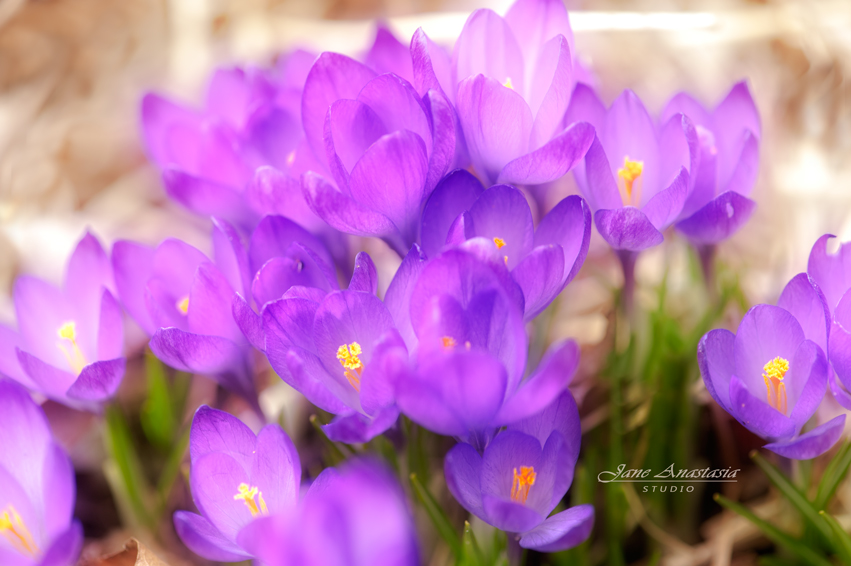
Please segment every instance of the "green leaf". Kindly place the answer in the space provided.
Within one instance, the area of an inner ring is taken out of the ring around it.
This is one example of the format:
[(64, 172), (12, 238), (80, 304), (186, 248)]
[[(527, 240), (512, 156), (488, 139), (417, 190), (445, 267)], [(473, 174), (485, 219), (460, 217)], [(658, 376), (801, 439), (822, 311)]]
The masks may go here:
[(851, 442), (846, 442), (840, 449), (828, 465), (825, 470), (822, 476), (813, 505), (817, 509), (824, 509), (834, 494), (838, 486), (845, 476), (851, 464)]
[(845, 564), (851, 564), (851, 537), (843, 528), (835, 518), (823, 510), (820, 511), (820, 515), (830, 527), (835, 535), (838, 542), (837, 547), (837, 553)]
[(470, 525), (469, 521), (465, 521), (464, 528), (464, 532), (462, 540), (462, 556), (459, 564), (466, 566), (484, 566), (485, 562), (482, 552)]
[(417, 498), (426, 511), (439, 534), (445, 540), (457, 561), (462, 560), (462, 546), (455, 531), (441, 507), (431, 494), (419, 480), (413, 472), (410, 476), (410, 481), (414, 492)]
[(150, 351), (146, 351), (145, 361), (148, 396), (141, 408), (140, 421), (146, 437), (153, 445), (161, 449), (167, 449), (172, 445), (177, 426), (176, 417), (173, 412), (173, 401), (170, 393), (168, 381), (163, 364)]
[(105, 413), (105, 438), (106, 448), (109, 458), (106, 465), (116, 471), (115, 478), (118, 484), (119, 495), (126, 499), (127, 511), (133, 515), (128, 518), (136, 524), (153, 528), (154, 520), (149, 504), (153, 501), (151, 488), (144, 475), (140, 459), (135, 449), (129, 427), (121, 409), (113, 405), (107, 407)]
[(822, 520), (817, 511), (796, 486), (781, 472), (756, 451), (752, 451), (751, 456), (752, 460), (760, 467), (771, 482), (790, 503), (795, 507), (805, 520), (809, 522), (821, 535), (824, 541), (831, 546), (835, 546), (830, 527)]
[(346, 460), (347, 456), (342, 447), (335, 442), (328, 438), (318, 420), (317, 416), (314, 414), (309, 417), (309, 422), (317, 432), (329, 451), (326, 462), (329, 466), (334, 466)]
[(831, 562), (789, 534), (755, 515), (751, 510), (716, 493), (714, 498), (719, 504), (747, 519), (760, 529), (772, 542), (785, 548), (797, 556), (810, 566), (832, 566)]

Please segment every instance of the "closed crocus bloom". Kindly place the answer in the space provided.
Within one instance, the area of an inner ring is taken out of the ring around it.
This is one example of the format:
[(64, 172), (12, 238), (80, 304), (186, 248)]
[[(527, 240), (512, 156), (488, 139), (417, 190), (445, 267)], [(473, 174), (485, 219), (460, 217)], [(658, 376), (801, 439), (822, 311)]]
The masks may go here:
[(72, 519), (75, 497), (74, 471), (68, 456), (53, 439), (44, 413), (23, 388), (12, 382), (0, 378), (0, 428), (3, 432), (3, 441), (0, 447), (0, 562), (5, 566), (71, 566), (77, 562), (83, 542), (83, 532), (79, 523)]
[[(808, 275), (823, 293), (827, 312), (827, 318), (829, 325), (827, 350), (832, 369), (836, 372), (829, 375), (829, 382), (834, 396), (841, 405), (851, 411), (851, 374), (851, 244), (844, 242), (834, 254), (828, 253), (827, 248), (828, 241), (835, 236), (827, 234), (821, 237), (815, 244), (810, 253), (808, 264)], [(837, 376), (840, 383), (835, 382)]]
[(320, 408), (339, 416), (323, 429), (330, 438), (345, 442), (365, 442), (386, 430), (395, 423), (398, 415), (387, 381), (389, 369), (407, 360), (407, 348), (395, 325), (391, 313), (376, 295), (377, 281), (373, 268), (357, 271), (348, 290), (327, 292), (294, 286), (280, 299), (266, 305), (263, 312), (266, 354), (273, 368), (287, 382)]
[(748, 220), (756, 204), (748, 198), (757, 177), (759, 161), (760, 118), (746, 83), (740, 81), (713, 111), (708, 110), (688, 94), (680, 93), (674, 96), (663, 111), (661, 117), (664, 122), (678, 114), (687, 115), (695, 126), (698, 140), (698, 159), (690, 177), (691, 192), (682, 209), (676, 226), (694, 245), (712, 245), (730, 237)]
[(607, 110), (590, 88), (580, 83), (575, 90), (566, 117), (566, 121), (582, 116), (596, 127), (597, 137), (585, 157), (584, 163), (574, 169), (574, 177), (592, 209), (596, 226), (601, 235), (614, 249), (626, 252), (638, 252), (663, 242), (662, 231), (677, 219), (688, 196), (689, 171), (696, 156), (696, 132), (689, 119), (679, 114), (673, 116), (660, 127), (656, 126), (638, 97), (631, 91), (625, 91)]
[(378, 75), (365, 65), (337, 53), (323, 53), (314, 64), (306, 81), (302, 105), (302, 117), (306, 138), (321, 166), (302, 177), (304, 194), (313, 211), (332, 226), (345, 233), (382, 238), (402, 256), (418, 238), (419, 217), (424, 202), (446, 170), (454, 153), (453, 111), (443, 96), (436, 91), (426, 92), (422, 98), (408, 81), (392, 73)]
[(838, 439), (844, 426), (845, 414), (803, 434), (801, 430), (816, 410), (824, 397), (828, 375), (827, 359), (818, 344), (806, 337), (804, 328), (790, 312), (778, 306), (758, 305), (748, 311), (735, 334), (723, 329), (710, 331), (701, 339), (698, 349), (698, 361), (706, 387), (718, 404), (754, 433), (769, 441), (766, 448), (786, 457), (796, 459), (810, 459), (827, 451)]
[(481, 453), (467, 443), (458, 443), (446, 456), (444, 470), (449, 491), (467, 510), (489, 524), (505, 531), (518, 534), (520, 547), (546, 552), (557, 552), (577, 545), (587, 539), (593, 526), (594, 512), (592, 505), (580, 505), (550, 516), (570, 486), (579, 450), (581, 433), (577, 407), (569, 392), (564, 392), (549, 406), (538, 414), (509, 427), (498, 435)]
[[(451, 90), (469, 156), (477, 173), (487, 184), (500, 183), (540, 184), (554, 180), (562, 176), (581, 160), (593, 140), (593, 128), (586, 123), (564, 126), (562, 122), (574, 85), (573, 37), (565, 7), (559, 0), (519, 0), (512, 5), (504, 19), (489, 9), (478, 9), (470, 15), (456, 43), (452, 61)], [(440, 81), (426, 44), (421, 42), (411, 44), (415, 75), (427, 76), (425, 80)]]
[(222, 221), (215, 221), (213, 232), (214, 262), (195, 248), (179, 240), (167, 239), (154, 249), (144, 245), (128, 241), (117, 241), (113, 248), (112, 259), (118, 292), (126, 310), (151, 338), (150, 347), (157, 357), (176, 369), (211, 376), (222, 385), (256, 404), (256, 393), (254, 389), (246, 339), (232, 316), (232, 305), (235, 291), (245, 296), (248, 283), (246, 251), (233, 227)]
[[(263, 214), (274, 213), (284, 214), (313, 230), (323, 225), (311, 212), (302, 198), (298, 178), (302, 172), (313, 166), (312, 154), (303, 144), (300, 110), (301, 90), (307, 70), (316, 56), (298, 51), (287, 56), (277, 72), (254, 68), (232, 68), (217, 70), (209, 82), (205, 104), (198, 110), (182, 106), (156, 94), (147, 94), (142, 103), (142, 125), (148, 154), (161, 170), (167, 193), (190, 210), (205, 216), (218, 216), (242, 227), (251, 227)], [(274, 169), (276, 174), (269, 174), (264, 167), (259, 176), (254, 171), (261, 166)]]
[(393, 73), (412, 84), (413, 80), (413, 72), (410, 52), (408, 46), (400, 42), (385, 23), (379, 22), (376, 26), (376, 32), (372, 45), (364, 58), (364, 63), (378, 74)]
[(415, 566), (420, 563), (418, 543), (412, 514), (400, 485), (392, 473), (379, 463), (371, 460), (360, 459), (345, 463), (340, 469), (330, 468), (323, 471), (310, 486), (296, 514), (281, 514), (258, 520), (240, 533), (239, 541), (267, 566), (288, 566), (294, 564), (309, 566), (323, 566), (331, 564), (343, 566)]
[(93, 410), (116, 392), (126, 369), (123, 355), (123, 323), (121, 309), (113, 294), (113, 275), (108, 257), (95, 237), (88, 232), (77, 245), (68, 263), (62, 288), (33, 277), (22, 276), (15, 282), (14, 299), (18, 332), (0, 324), (0, 372), (56, 401), (73, 407)]
[(590, 242), (591, 222), (590, 210), (580, 196), (569, 196), (558, 203), (534, 228), (531, 210), (523, 194), (517, 189), (508, 185), (497, 185), (486, 190), (468, 171), (458, 170), (444, 178), (432, 194), (424, 209), (421, 232), (424, 252), (431, 257), (436, 256), (444, 245), (477, 237), (482, 237), (492, 241), (524, 295), (525, 320), (530, 320), (543, 311), (574, 277), (584, 262)]
[(238, 542), (239, 534), (256, 520), (269, 515), (294, 512), (298, 503), (301, 475), (299, 456), (291, 440), (277, 424), (267, 425), (256, 435), (238, 419), (224, 412), (203, 406), (197, 410), (193, 420), (190, 435), (190, 482), (193, 499), (200, 514), (178, 510), (174, 516), (175, 529), (183, 542), (195, 553), (210, 560), (232, 562), (250, 559), (254, 556)]

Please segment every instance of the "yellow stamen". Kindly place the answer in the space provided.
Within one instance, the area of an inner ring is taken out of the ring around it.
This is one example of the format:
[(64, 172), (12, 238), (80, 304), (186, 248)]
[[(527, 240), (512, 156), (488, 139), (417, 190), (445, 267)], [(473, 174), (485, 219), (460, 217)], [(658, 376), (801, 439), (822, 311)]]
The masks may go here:
[(364, 367), (359, 357), (362, 353), (361, 346), (356, 341), (348, 345), (344, 344), (339, 347), (337, 351), (336, 356), (344, 369), (344, 375), (355, 390), (359, 393), (360, 387), (360, 377)]
[(234, 496), (234, 500), (243, 500), (251, 513), (252, 517), (256, 517), (261, 514), (268, 515), (268, 510), (264, 500), (262, 494), (256, 486), (250, 486), (245, 483), (241, 483), (238, 487), (238, 493)]
[(452, 337), (445, 336), (443, 337), (442, 338), (442, 343), (445, 348), (450, 348), (455, 347), (457, 343), (456, 342)]
[(630, 160), (628, 156), (624, 156), (624, 167), (618, 169), (618, 176), (623, 182), (622, 198), (625, 205), (635, 205), (640, 204), (640, 184), (639, 190), (635, 196), (637, 198), (633, 198), (633, 189), (635, 181), (640, 177), (643, 171), (643, 161), (638, 161)]
[(0, 532), (17, 552), (35, 557), (40, 551), (33, 538), (22, 519), (13, 506), (10, 503), (0, 514)]
[(185, 295), (181, 300), (177, 302), (176, 307), (183, 315), (187, 315), (189, 307), (189, 297)]
[(519, 475), (516, 467), (513, 471), (513, 480), (511, 494), (511, 498), (513, 501), (525, 504), (529, 494), (530, 488), (534, 485), (536, 478), (536, 474), (533, 466), (521, 466)]
[(503, 85), (504, 86), (510, 89), (514, 90), (514, 88), (510, 77), (507, 77)]
[(74, 321), (69, 321), (62, 324), (56, 332), (60, 340), (57, 344), (58, 348), (62, 351), (75, 374), (79, 375), (83, 369), (87, 364), (86, 360), (76, 341), (76, 327)]
[(502, 239), (498, 237), (494, 237), (493, 240), (498, 250), (499, 249), (500, 249), (506, 245), (506, 242)]
[(295, 149), (288, 154), (286, 158), (286, 162), (287, 166), (292, 166), (296, 156)]
[(782, 381), (789, 369), (789, 361), (780, 357), (776, 357), (764, 365), (763, 372), (763, 377), (766, 387), (766, 395), (768, 404), (785, 415), (787, 410), (787, 397), (785, 385)]

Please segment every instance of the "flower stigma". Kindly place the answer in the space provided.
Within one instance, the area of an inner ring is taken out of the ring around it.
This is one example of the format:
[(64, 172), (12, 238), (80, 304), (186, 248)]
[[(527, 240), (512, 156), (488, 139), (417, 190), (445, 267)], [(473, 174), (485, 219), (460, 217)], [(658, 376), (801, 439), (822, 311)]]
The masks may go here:
[(502, 86), (504, 86), (512, 90), (514, 90), (514, 88), (510, 77), (506, 77), (506, 79)]
[(456, 347), (457, 343), (454, 338), (448, 336), (444, 336), (443, 338), (442, 336), (442, 344), (444, 348), (451, 348)]
[(252, 517), (256, 517), (261, 514), (268, 515), (268, 510), (264, 500), (262, 494), (256, 486), (251, 487), (245, 483), (241, 483), (238, 487), (238, 493), (234, 496), (234, 500), (243, 500), (251, 513)]
[(189, 307), (189, 296), (186, 296), (176, 303), (176, 307), (183, 315), (187, 315)]
[(360, 377), (364, 367), (359, 357), (362, 353), (362, 349), (359, 343), (353, 342), (349, 345), (344, 344), (339, 347), (336, 354), (337, 358), (344, 369), (344, 375), (355, 390), (359, 393), (360, 387)]
[(0, 532), (10, 543), (14, 549), (20, 553), (34, 557), (40, 552), (30, 532), (25, 525), (23, 520), (12, 505), (10, 503), (0, 514)]
[(525, 504), (529, 494), (530, 488), (534, 485), (536, 478), (536, 474), (533, 466), (521, 466), (519, 475), (516, 467), (513, 470), (513, 480), (511, 494), (511, 499), (516, 502)]
[(624, 166), (617, 171), (618, 176), (623, 182), (623, 188), (619, 182), (619, 187), (624, 205), (635, 205), (640, 204), (640, 182), (634, 199), (633, 197), (634, 182), (639, 179), (643, 171), (643, 161), (630, 160), (628, 156), (624, 156)]
[(69, 321), (62, 324), (56, 332), (60, 340), (57, 344), (58, 348), (62, 351), (75, 374), (79, 375), (87, 364), (86, 360), (76, 341), (76, 326), (74, 321)]
[(776, 357), (764, 365), (763, 372), (763, 377), (766, 387), (766, 394), (769, 405), (780, 412), (786, 415), (787, 407), (787, 397), (785, 385), (782, 381), (789, 369), (789, 361), (780, 357)]

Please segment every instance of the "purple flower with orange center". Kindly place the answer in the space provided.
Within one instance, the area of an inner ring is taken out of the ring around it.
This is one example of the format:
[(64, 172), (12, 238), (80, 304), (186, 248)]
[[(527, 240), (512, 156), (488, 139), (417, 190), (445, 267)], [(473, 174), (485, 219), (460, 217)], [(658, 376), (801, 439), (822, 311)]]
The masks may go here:
[(594, 512), (592, 505), (581, 505), (549, 516), (570, 487), (579, 450), (581, 433), (577, 407), (570, 393), (565, 391), (556, 400), (537, 415), (506, 427), (481, 453), (469, 444), (459, 443), (445, 456), (444, 471), (450, 492), (469, 512), (501, 530), (517, 534), (521, 547), (546, 552), (555, 552), (574, 547), (587, 539), (593, 526)]
[[(771, 305), (757, 305), (748, 311), (735, 334), (723, 329), (710, 331), (701, 339), (698, 349), (698, 361), (706, 387), (718, 404), (751, 431), (769, 441), (766, 448), (788, 458), (809, 459), (824, 453), (837, 441), (843, 429), (845, 414), (802, 434), (803, 427), (815, 412), (824, 397), (828, 375), (827, 360), (820, 346), (806, 335), (804, 327), (787, 309)], [(789, 303), (795, 301), (787, 297)]]
[(114, 295), (113, 275), (108, 257), (95, 237), (88, 232), (77, 245), (68, 263), (62, 288), (58, 288), (40, 279), (27, 276), (19, 277), (15, 284), (14, 299), (18, 331), (0, 325), (0, 372), (56, 401), (76, 408), (96, 410), (101, 402), (114, 395), (124, 374), (125, 362), (123, 355), (123, 322), (121, 309)]
[(232, 562), (250, 559), (254, 556), (237, 541), (240, 533), (256, 519), (274, 514), (294, 512), (298, 502), (301, 476), (300, 459), (292, 442), (278, 424), (267, 425), (256, 435), (238, 419), (224, 412), (203, 406), (196, 411), (190, 434), (190, 482), (193, 498), (200, 514), (178, 510), (174, 516), (175, 529), (183, 542), (195, 553), (210, 560)]
[(0, 451), (0, 562), (5, 566), (71, 566), (77, 562), (83, 544), (83, 532), (80, 524), (72, 518), (76, 493), (73, 467), (66, 453), (54, 440), (44, 413), (23, 388), (12, 382), (0, 378), (0, 428), (4, 436)]

